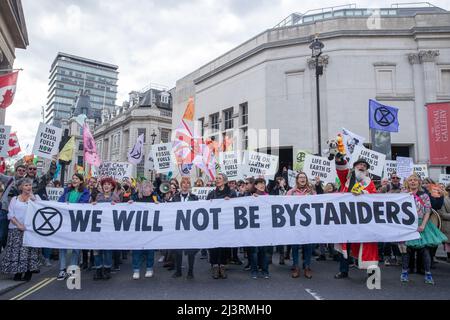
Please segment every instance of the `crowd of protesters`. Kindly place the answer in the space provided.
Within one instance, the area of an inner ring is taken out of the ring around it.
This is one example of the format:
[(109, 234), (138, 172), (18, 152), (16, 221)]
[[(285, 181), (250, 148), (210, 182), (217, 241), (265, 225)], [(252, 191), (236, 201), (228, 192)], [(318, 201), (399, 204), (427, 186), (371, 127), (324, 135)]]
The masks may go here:
[[(336, 160), (340, 184), (323, 184), (320, 179), (312, 180), (303, 171), (297, 174), (294, 186), (289, 186), (286, 167), (268, 186), (263, 178), (249, 178), (244, 181), (231, 181), (223, 174), (218, 174), (214, 182), (208, 182), (198, 179), (193, 183), (189, 177), (164, 181), (158, 174), (154, 182), (145, 181), (137, 182), (130, 179), (119, 181), (107, 177), (102, 179), (91, 178), (86, 181), (83, 175), (74, 174), (58, 202), (91, 204), (108, 203), (114, 205), (118, 203), (153, 203), (199, 201), (198, 197), (192, 193), (192, 187), (215, 187), (206, 198), (211, 201), (218, 199), (231, 200), (242, 197), (289, 196), (299, 197), (342, 192), (357, 195), (376, 193), (410, 193), (415, 199), (419, 220), (420, 239), (403, 243), (329, 244), (288, 244), (274, 248), (269, 246), (260, 247), (171, 250), (160, 251), (160, 261), (177, 278), (183, 277), (182, 268), (184, 255), (188, 263), (186, 278), (193, 279), (196, 256), (200, 251), (201, 259), (209, 258), (212, 279), (227, 279), (227, 264), (244, 265), (242, 258), (247, 259), (244, 270), (249, 271), (252, 279), (268, 279), (275, 249), (279, 256), (278, 264), (283, 265), (292, 258), (291, 278), (313, 278), (313, 264), (330, 259), (339, 262), (339, 271), (335, 276), (336, 280), (349, 277), (349, 267), (355, 265), (362, 269), (381, 262), (386, 266), (399, 266), (400, 281), (408, 282), (410, 273), (424, 274), (424, 283), (434, 284), (431, 270), (436, 262), (435, 256), (438, 246), (443, 244), (450, 262), (450, 186), (438, 184), (428, 178), (422, 180), (415, 174), (403, 180), (394, 172), (389, 179), (384, 179), (377, 185), (368, 175), (369, 164), (363, 160), (357, 161), (351, 169), (343, 159)], [(50, 257), (59, 259), (58, 281), (67, 279), (67, 257), (70, 252), (70, 265), (78, 265), (85, 271), (93, 271), (93, 280), (109, 280), (115, 272), (119, 272), (122, 260), (127, 259), (129, 252), (120, 250), (56, 250), (49, 248), (38, 249), (23, 247), (22, 242), (25, 229), (26, 208), (29, 201), (48, 200), (46, 186), (60, 187), (59, 183), (52, 180), (56, 170), (56, 158), (47, 173), (38, 178), (35, 165), (16, 165), (14, 176), (0, 175), (2, 187), (0, 222), (0, 250), (4, 251), (0, 257), (0, 272), (14, 275), (15, 281), (30, 281), (33, 273), (38, 272), (41, 265), (51, 266)], [(133, 274), (131, 278), (139, 281), (143, 263), (145, 268), (145, 278), (154, 277), (155, 250), (135, 250), (131, 252)], [(437, 228), (436, 218), (441, 220), (441, 229)], [(317, 262), (313, 263), (313, 255)]]

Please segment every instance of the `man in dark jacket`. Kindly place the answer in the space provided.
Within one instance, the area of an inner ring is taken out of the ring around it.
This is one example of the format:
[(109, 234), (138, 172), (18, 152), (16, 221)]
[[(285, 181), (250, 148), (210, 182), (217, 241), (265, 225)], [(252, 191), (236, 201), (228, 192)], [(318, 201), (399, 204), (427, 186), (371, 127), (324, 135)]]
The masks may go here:
[[(193, 267), (194, 269), (195, 256), (199, 250), (197, 249), (193, 249), (189, 250), (175, 250), (175, 263), (176, 271), (173, 276), (173, 278), (178, 278), (182, 277), (182, 267), (183, 253), (188, 256), (188, 265), (189, 269), (188, 270), (187, 279), (190, 280), (194, 278)], [(172, 202), (182, 202), (199, 201), (198, 197), (190, 192), (191, 186), (191, 181), (189, 177), (182, 177), (181, 182), (181, 188), (180, 192), (173, 197)]]
[(56, 160), (55, 159), (51, 162), (49, 171), (44, 175), (40, 177), (37, 176), (37, 169), (36, 165), (32, 164), (28, 165), (27, 170), (27, 178), (33, 179), (33, 184), (32, 186), (33, 190), (33, 194), (39, 195), (42, 200), (48, 200), (48, 196), (46, 190), (47, 185), (54, 177), (57, 170)]
[[(213, 268), (213, 273), (212, 277), (215, 279), (220, 279), (218, 278), (226, 279), (225, 266), (229, 257), (230, 253), (230, 249), (224, 248), (209, 249), (210, 262)], [(218, 174), (215, 180), (216, 185), (216, 189), (212, 191), (208, 195), (207, 200), (222, 199), (228, 200), (237, 197), (236, 192), (232, 191), (227, 185), (228, 181), (227, 176), (223, 174)]]

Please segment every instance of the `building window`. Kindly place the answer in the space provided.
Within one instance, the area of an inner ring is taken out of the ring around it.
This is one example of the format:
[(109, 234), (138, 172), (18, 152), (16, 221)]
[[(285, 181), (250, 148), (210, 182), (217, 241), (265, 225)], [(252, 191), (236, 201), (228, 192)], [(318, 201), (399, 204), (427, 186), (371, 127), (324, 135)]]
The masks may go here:
[(77, 163), (77, 165), (83, 167), (84, 165), (84, 157), (82, 156), (78, 156)]
[(211, 128), (212, 132), (216, 132), (220, 130), (219, 115), (219, 113), (217, 113), (210, 116), (210, 118)]
[(170, 140), (171, 130), (165, 129), (161, 129), (161, 142), (164, 143), (169, 143)]
[(393, 67), (376, 67), (376, 78), (377, 94), (394, 94), (395, 92), (395, 66), (391, 66)]
[(204, 124), (205, 126), (205, 118), (200, 118), (199, 121), (200, 129), (200, 133), (202, 137), (205, 135)]
[(233, 129), (234, 127), (233, 113), (234, 109), (232, 108), (224, 111), (225, 126), (225, 130)]
[(248, 136), (248, 128), (243, 128), (241, 132), (242, 132), (242, 150), (248, 150), (249, 145)]
[(169, 103), (169, 99), (170, 95), (166, 92), (162, 92), (164, 93), (161, 93), (161, 103), (167, 104)]
[(80, 142), (79, 145), (78, 151), (79, 149), (79, 151), (83, 151), (84, 149), (83, 142)]
[(450, 95), (450, 69), (441, 69), (440, 86), (440, 93), (442, 93), (442, 95)]
[(144, 143), (146, 143), (146, 129), (144, 128), (138, 128), (138, 137), (142, 135), (144, 135)]
[(240, 105), (241, 124), (241, 126), (249, 125), (248, 124), (248, 103), (244, 103)]

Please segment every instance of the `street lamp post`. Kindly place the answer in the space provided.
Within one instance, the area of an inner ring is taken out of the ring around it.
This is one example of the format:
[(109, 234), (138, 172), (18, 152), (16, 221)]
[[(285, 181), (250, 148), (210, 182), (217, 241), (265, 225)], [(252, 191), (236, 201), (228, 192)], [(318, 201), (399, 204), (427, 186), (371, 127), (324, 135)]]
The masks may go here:
[[(151, 136), (152, 140), (152, 146), (154, 146), (157, 135), (154, 129), (153, 132)], [(151, 180), (152, 184), (154, 180), (154, 170), (155, 172), (154, 167), (151, 172)]]
[(323, 74), (323, 66), (319, 66), (319, 57), (323, 54), (322, 49), (324, 48), (324, 44), (318, 39), (317, 35), (315, 39), (310, 46), (310, 48), (312, 51), (312, 58), (315, 59), (316, 81), (317, 108), (318, 133), (318, 155), (321, 156), (322, 154), (322, 145), (321, 141), (322, 137), (321, 132), (321, 122), (320, 99), (320, 78)]

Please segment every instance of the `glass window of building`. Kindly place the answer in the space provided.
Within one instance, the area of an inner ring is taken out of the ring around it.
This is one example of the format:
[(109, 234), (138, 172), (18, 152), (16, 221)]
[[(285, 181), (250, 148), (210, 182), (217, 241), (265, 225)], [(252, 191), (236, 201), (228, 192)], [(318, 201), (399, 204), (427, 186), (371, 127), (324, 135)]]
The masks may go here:
[(224, 111), (225, 127), (224, 129), (227, 130), (232, 129), (234, 128), (234, 124), (233, 115), (234, 110), (235, 109), (231, 108)]
[(248, 104), (247, 102), (240, 105), (241, 122), (241, 126), (249, 125), (248, 124)]
[(219, 117), (219, 113), (217, 113), (210, 116), (211, 128), (212, 131), (215, 132), (219, 131), (220, 129)]

